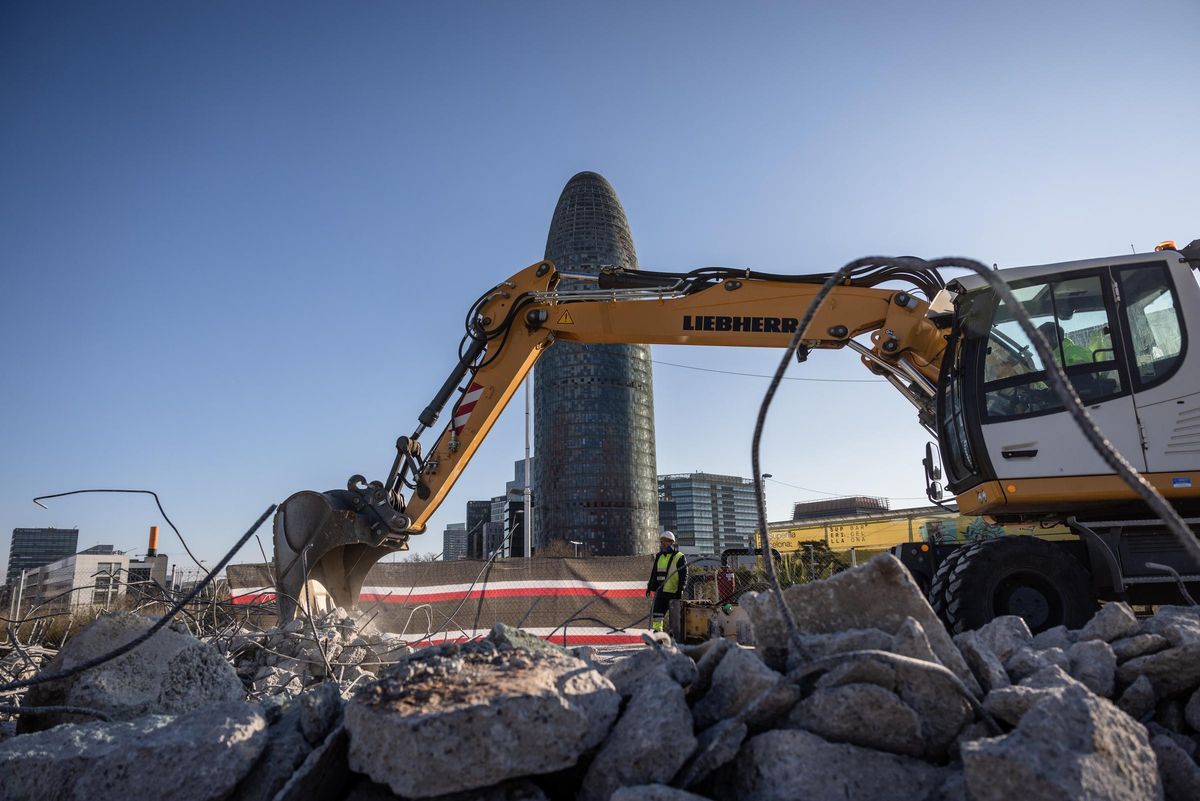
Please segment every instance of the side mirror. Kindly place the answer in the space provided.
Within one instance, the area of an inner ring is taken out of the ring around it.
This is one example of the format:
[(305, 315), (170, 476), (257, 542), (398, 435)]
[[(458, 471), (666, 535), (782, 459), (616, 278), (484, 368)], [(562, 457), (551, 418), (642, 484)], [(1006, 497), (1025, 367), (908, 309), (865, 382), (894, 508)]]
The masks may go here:
[(922, 463), (923, 463), (927, 483), (940, 481), (942, 477), (942, 471), (939, 459), (935, 458), (934, 450), (934, 446), (932, 442), (927, 442), (925, 449), (925, 456)]
[(927, 494), (930, 499), (934, 501), (942, 500), (943, 495), (943, 490), (940, 484), (936, 482), (931, 482), (927, 488)]

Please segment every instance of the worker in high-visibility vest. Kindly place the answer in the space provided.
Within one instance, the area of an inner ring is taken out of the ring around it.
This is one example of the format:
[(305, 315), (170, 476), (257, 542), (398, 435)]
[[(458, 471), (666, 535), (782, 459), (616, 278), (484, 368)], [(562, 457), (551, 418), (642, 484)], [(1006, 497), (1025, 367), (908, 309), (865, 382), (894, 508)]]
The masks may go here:
[(687, 585), (687, 567), (684, 555), (677, 550), (675, 533), (665, 530), (660, 536), (660, 552), (655, 555), (646, 592), (647, 599), (653, 595), (654, 600), (650, 627), (655, 631), (663, 631), (664, 621), (671, 601), (682, 597), (683, 590)]

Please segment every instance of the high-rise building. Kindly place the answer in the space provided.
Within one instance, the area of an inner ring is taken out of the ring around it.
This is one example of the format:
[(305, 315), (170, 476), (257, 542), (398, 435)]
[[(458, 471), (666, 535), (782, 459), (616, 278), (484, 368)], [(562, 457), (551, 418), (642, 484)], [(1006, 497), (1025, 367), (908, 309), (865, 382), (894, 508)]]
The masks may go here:
[(484, 525), (490, 521), (491, 509), (491, 500), (469, 500), (467, 504), (466, 535), (467, 541), (467, 559), (485, 559), (487, 555), (484, 550)]
[(687, 547), (697, 552), (720, 554), (725, 548), (746, 548), (757, 526), (753, 480), (747, 478), (698, 472), (687, 474), (665, 475), (658, 477), (659, 495), (663, 502), (674, 504), (674, 530), (680, 547)]
[(465, 559), (467, 551), (467, 530), (466, 523), (451, 523), (446, 526), (443, 533), (442, 561), (449, 561)]
[(79, 529), (39, 528), (13, 528), (11, 545), (6, 576), (6, 583), (11, 590), (23, 570), (41, 567), (76, 553)]
[[(658, 533), (652, 375), (648, 345), (596, 345), (559, 341), (545, 352), (535, 370), (535, 444), (534, 487), (537, 500), (534, 535), (539, 546), (556, 539), (581, 542), (595, 555), (622, 555), (654, 552)], [(552, 218), (545, 254), (564, 272), (595, 275), (604, 264), (636, 269), (636, 252), (623, 208), (612, 186), (597, 173), (583, 172), (572, 177), (561, 193)], [(596, 283), (580, 279), (563, 281), (559, 288), (585, 288)]]

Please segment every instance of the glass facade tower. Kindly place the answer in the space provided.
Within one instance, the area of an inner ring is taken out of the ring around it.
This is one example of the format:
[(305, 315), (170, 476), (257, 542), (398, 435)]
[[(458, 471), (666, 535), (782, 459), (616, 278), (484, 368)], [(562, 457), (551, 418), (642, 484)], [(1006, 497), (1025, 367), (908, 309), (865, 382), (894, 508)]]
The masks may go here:
[(43, 566), (76, 553), (79, 532), (77, 528), (68, 529), (48, 528), (13, 528), (12, 533), (11, 545), (6, 575), (6, 583), (11, 589), (19, 579), (21, 571)]
[[(534, 383), (535, 427), (534, 493), (537, 499), (535, 537), (539, 548), (553, 540), (581, 541), (593, 555), (624, 555), (650, 553), (657, 548), (658, 512), (651, 362), (648, 345), (592, 345), (561, 341), (549, 348), (536, 365)], [(633, 241), (623, 209), (611, 184), (597, 173), (583, 172), (573, 177), (563, 189), (552, 218), (545, 254), (561, 271), (596, 275), (602, 265), (637, 266)], [(593, 281), (563, 281), (560, 288), (594, 286)]]

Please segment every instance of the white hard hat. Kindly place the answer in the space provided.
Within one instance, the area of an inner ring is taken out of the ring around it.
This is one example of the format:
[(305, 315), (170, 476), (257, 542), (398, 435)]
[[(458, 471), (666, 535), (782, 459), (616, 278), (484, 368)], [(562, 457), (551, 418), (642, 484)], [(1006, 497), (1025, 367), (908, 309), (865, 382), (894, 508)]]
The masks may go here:
[(660, 535), (660, 539), (666, 539), (672, 542), (676, 542), (676, 537), (674, 533), (668, 530), (664, 530)]

